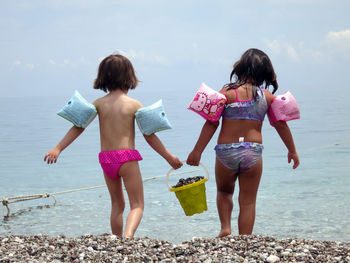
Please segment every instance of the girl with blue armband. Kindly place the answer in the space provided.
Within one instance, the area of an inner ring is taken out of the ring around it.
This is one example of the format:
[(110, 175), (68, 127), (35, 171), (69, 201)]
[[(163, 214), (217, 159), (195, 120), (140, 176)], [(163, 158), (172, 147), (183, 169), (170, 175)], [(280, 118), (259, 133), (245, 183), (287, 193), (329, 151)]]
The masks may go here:
[[(71, 121), (74, 125), (59, 143), (45, 155), (44, 160), (50, 164), (55, 163), (61, 152), (75, 140), (84, 130), (94, 117), (91, 107), (95, 107), (99, 120), (101, 152), (99, 154), (99, 161), (103, 170), (105, 179), (111, 198), (111, 210), (110, 223), (113, 234), (129, 238), (133, 236), (142, 218), (144, 206), (143, 186), (138, 161), (143, 160), (140, 154), (135, 148), (135, 115), (143, 117), (146, 121), (140, 123), (147, 123), (148, 118), (152, 120), (152, 126), (142, 127), (148, 133), (143, 132), (147, 143), (158, 153), (175, 169), (180, 168), (183, 164), (178, 158), (170, 153), (154, 133), (170, 127), (164, 114), (156, 114), (162, 110), (160, 105), (153, 106), (149, 109), (136, 100), (127, 95), (128, 91), (136, 88), (138, 81), (131, 63), (127, 58), (121, 55), (110, 55), (100, 62), (97, 77), (94, 83), (94, 88), (102, 90), (109, 93), (98, 99), (91, 105), (78, 96), (70, 100), (66, 108), (60, 111), (59, 115)], [(123, 215), (125, 204), (122, 186), (123, 182), (128, 195), (130, 206), (130, 211), (127, 217), (124, 234), (123, 231)], [(81, 116), (89, 115), (81, 122)], [(157, 113), (153, 116), (148, 116), (153, 113)], [(78, 110), (74, 108), (79, 106)]]
[[(215, 169), (217, 189), (217, 207), (221, 225), (221, 230), (218, 237), (226, 236), (231, 234), (231, 216), (233, 208), (233, 203), (232, 199), (237, 179), (239, 184), (239, 195), (238, 199), (240, 210), (238, 220), (239, 234), (251, 234), (253, 230), (255, 215), (256, 199), (259, 185), (262, 174), (262, 150), (263, 150), (261, 129), (266, 114), (271, 112), (270, 122), (275, 128), (288, 150), (288, 164), (293, 160), (293, 170), (299, 166), (299, 158), (294, 143), (292, 135), (286, 121), (298, 118), (299, 111), (295, 103), (279, 106), (289, 99), (288, 93), (280, 101), (272, 94), (279, 88), (271, 61), (265, 53), (257, 49), (248, 49), (234, 65), (230, 77), (231, 82), (222, 88), (220, 92), (226, 97), (227, 101), (222, 114), (222, 124), (216, 147), (216, 162)], [(203, 127), (197, 143), (187, 159), (187, 165), (198, 165), (203, 151), (219, 126), (219, 121), (214, 122), (207, 120)], [(273, 88), (273, 93), (266, 90), (271, 84)], [(279, 114), (281, 110), (289, 111), (288, 114)], [(283, 116), (291, 114), (283, 119), (277, 116)], [(231, 81), (234, 76), (235, 82)]]

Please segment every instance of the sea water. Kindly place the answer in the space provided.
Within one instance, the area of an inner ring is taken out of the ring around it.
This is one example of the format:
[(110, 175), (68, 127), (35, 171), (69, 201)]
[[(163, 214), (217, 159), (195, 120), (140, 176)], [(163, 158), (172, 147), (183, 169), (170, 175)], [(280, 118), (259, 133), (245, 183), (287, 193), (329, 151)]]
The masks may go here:
[[(56, 195), (56, 202), (52, 197), (20, 202), (9, 205), (11, 217), (6, 218), (7, 210), (5, 206), (0, 207), (0, 235), (22, 234), (27, 235), (41, 234), (75, 236), (90, 234), (110, 233), (110, 199), (98, 161), (99, 143), (98, 123), (97, 118), (73, 144), (63, 151), (56, 164), (49, 165), (43, 162), (44, 154), (57, 144), (71, 126), (69, 122), (57, 116), (56, 112), (69, 100), (69, 95), (58, 97), (26, 97), (0, 98), (0, 199), (13, 196), (62, 192), (67, 190), (95, 186), (99, 188)], [(349, 91), (342, 91), (342, 95), (327, 99), (322, 92), (306, 93), (301, 90), (292, 91), (298, 102), (301, 110), (301, 119), (289, 122), (299, 154), (301, 163), (295, 171), (287, 161), (287, 150), (275, 130), (271, 127), (266, 118), (263, 126), (264, 148), (263, 156), (264, 164), (263, 173), (258, 194), (254, 233), (282, 238), (305, 238), (325, 240), (350, 241), (350, 186), (350, 117)], [(174, 193), (169, 191), (166, 182), (165, 175), (171, 167), (148, 146), (136, 127), (136, 147), (145, 159), (139, 163), (144, 181), (145, 208), (143, 218), (135, 236), (162, 239), (177, 243), (193, 237), (215, 237), (219, 232), (220, 228), (216, 205), (216, 190), (214, 169), (215, 161), (214, 147), (217, 139), (218, 130), (202, 155), (201, 162), (208, 168), (210, 178), (206, 183), (207, 211), (187, 218), (184, 213)], [(159, 89), (157, 93), (151, 92), (144, 86), (133, 91), (129, 95), (139, 100), (146, 106), (161, 98), (173, 129), (161, 132), (157, 134), (169, 150), (181, 159), (186, 159), (197, 139), (204, 121), (201, 117), (186, 109), (197, 87), (179, 89)], [(237, 235), (238, 204), (237, 200), (239, 188), (237, 184), (234, 196), (234, 210), (232, 216), (232, 233)], [(97, 91), (82, 95), (91, 101), (104, 94)], [(125, 214), (130, 210), (127, 204)], [(147, 180), (153, 177), (157, 179)]]

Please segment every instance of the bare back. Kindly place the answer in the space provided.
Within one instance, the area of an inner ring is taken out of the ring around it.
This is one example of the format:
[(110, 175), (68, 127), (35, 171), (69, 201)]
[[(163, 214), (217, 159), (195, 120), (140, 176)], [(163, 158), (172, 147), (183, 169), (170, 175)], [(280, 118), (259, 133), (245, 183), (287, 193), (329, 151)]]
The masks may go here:
[[(244, 137), (244, 140), (248, 142), (255, 142), (262, 143), (262, 137), (261, 132), (262, 126), (262, 122), (256, 120), (242, 119), (222, 119), (222, 127), (218, 139), (218, 144), (222, 144), (238, 142), (240, 137)], [(240, 100), (251, 100), (253, 97), (253, 92), (252, 87), (250, 84), (246, 90), (244, 87), (240, 87), (236, 90)], [(226, 96), (228, 104), (235, 102), (236, 98), (236, 92), (232, 89), (227, 91), (225, 87), (219, 92)], [(267, 89), (264, 92), (268, 106), (270, 105), (274, 97)]]
[(108, 151), (122, 149), (135, 149), (135, 112), (142, 107), (141, 103), (127, 96), (127, 94), (119, 90), (111, 92), (105, 96), (95, 101), (94, 104), (97, 108), (99, 120), (100, 134), (101, 151)]

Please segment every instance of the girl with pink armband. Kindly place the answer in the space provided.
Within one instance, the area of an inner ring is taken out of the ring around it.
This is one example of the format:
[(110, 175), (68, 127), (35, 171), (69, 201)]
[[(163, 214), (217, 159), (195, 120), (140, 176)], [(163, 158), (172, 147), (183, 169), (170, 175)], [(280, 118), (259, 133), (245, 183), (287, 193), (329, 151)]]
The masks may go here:
[[(217, 189), (217, 207), (221, 225), (221, 229), (218, 237), (226, 236), (231, 234), (231, 216), (233, 208), (233, 196), (237, 179), (239, 184), (239, 207), (238, 226), (239, 234), (252, 234), (255, 218), (255, 211), (257, 194), (262, 172), (262, 153), (263, 149), (261, 129), (265, 115), (269, 112), (270, 121), (288, 149), (288, 164), (293, 160), (293, 170), (299, 166), (299, 159), (290, 130), (286, 122), (287, 120), (299, 118), (299, 111), (296, 105), (289, 94), (285, 94), (284, 98), (272, 95), (279, 88), (271, 61), (265, 53), (257, 49), (248, 49), (234, 65), (230, 77), (231, 82), (223, 87), (220, 92), (227, 100), (222, 115), (222, 123), (216, 147), (216, 162), (215, 169)], [(213, 121), (207, 118), (196, 144), (187, 159), (187, 164), (198, 166), (202, 153), (219, 126), (219, 121)], [(273, 86), (273, 92), (266, 90), (270, 85)]]

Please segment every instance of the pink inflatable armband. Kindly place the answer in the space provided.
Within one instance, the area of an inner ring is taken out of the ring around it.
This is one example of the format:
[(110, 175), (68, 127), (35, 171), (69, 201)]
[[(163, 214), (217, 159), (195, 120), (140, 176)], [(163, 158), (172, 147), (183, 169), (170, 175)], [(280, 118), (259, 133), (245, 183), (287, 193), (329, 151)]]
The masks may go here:
[(296, 101), (292, 94), (288, 91), (280, 95), (276, 96), (272, 103), (271, 103), (270, 107), (268, 111), (268, 117), (271, 125), (274, 126), (274, 123), (278, 121), (287, 121), (295, 119), (300, 119), (300, 112)]
[(209, 87), (203, 82), (200, 87), (195, 96), (189, 105), (187, 109), (194, 111), (205, 119), (210, 121), (215, 122), (219, 120), (222, 114), (227, 99), (224, 95), (214, 90)]

